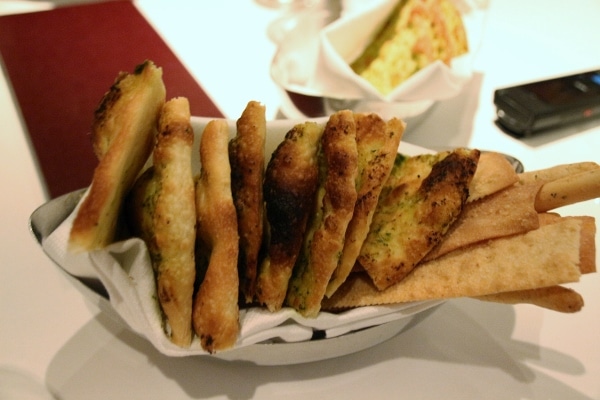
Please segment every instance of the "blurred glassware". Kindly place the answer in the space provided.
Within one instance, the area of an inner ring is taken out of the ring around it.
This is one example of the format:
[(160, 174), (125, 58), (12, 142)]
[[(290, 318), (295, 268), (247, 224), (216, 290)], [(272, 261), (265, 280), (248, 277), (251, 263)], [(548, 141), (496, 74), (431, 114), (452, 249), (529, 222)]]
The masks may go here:
[(299, 29), (306, 29), (304, 25), (312, 19), (314, 19), (315, 26), (318, 27), (316, 31), (312, 30), (309, 32), (314, 35), (318, 34), (318, 30), (339, 18), (342, 11), (342, 0), (256, 0), (259, 2), (277, 2), (291, 4), (284, 14), (269, 25), (267, 29), (267, 35), (272, 42), (279, 45), (284, 41), (287, 35)]

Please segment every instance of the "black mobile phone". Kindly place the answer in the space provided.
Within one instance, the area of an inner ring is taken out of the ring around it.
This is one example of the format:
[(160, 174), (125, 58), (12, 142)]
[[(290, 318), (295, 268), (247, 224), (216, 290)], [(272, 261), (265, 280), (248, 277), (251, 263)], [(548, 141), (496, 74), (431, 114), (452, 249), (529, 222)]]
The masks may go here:
[(577, 123), (587, 121), (600, 116), (600, 70), (595, 70), (499, 89), (494, 92), (494, 103), (496, 107), (497, 121), (501, 127), (518, 136), (529, 136), (536, 133)]

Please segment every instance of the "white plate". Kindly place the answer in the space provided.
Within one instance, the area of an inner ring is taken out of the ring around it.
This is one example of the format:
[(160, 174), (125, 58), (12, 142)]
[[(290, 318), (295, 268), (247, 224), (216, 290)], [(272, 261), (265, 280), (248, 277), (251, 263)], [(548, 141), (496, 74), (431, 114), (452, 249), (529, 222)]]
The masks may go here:
[[(376, 345), (411, 327), (429, 313), (424, 311), (433, 310), (442, 301), (427, 301), (411, 304), (408, 310), (389, 322), (347, 333), (340, 336), (292, 343), (284, 342), (254, 344), (218, 353), (212, 356), (226, 360), (239, 360), (248, 361), (261, 365), (273, 365), (296, 364), (333, 358), (363, 350)], [(38, 208), (30, 217), (30, 226), (39, 243), (49, 236), (71, 212), (79, 201), (82, 191), (77, 191), (52, 200)], [(76, 271), (68, 270), (58, 260), (54, 260), (68, 276), (75, 286), (81, 290), (84, 295), (98, 305), (100, 309), (120, 323), (127, 326), (112, 307), (105, 291), (97, 279), (81, 277)], [(294, 125), (296, 121), (284, 120), (268, 121), (268, 135), (265, 153), (270, 156), (287, 131)], [(430, 151), (403, 142), (400, 147), (401, 152), (408, 155), (425, 153)], [(194, 117), (192, 122), (197, 138), (211, 118), (202, 118)], [(235, 132), (235, 121), (229, 121), (232, 136)], [(316, 122), (324, 122), (326, 119), (320, 119)]]

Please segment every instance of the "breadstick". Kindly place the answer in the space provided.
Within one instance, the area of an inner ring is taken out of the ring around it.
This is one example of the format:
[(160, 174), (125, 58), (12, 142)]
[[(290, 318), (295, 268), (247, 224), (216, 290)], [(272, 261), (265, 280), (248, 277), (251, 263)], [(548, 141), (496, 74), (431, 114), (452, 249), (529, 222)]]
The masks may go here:
[(508, 304), (531, 304), (551, 310), (566, 313), (573, 313), (581, 310), (584, 304), (584, 300), (580, 294), (571, 289), (556, 285), (548, 287), (506, 292), (475, 297), (480, 300)]
[(568, 164), (562, 164), (538, 170), (528, 171), (522, 173), (518, 175), (519, 181), (523, 183), (527, 183), (539, 181), (547, 182), (552, 181), (572, 175), (575, 175), (589, 170), (600, 169), (600, 165), (594, 162), (588, 161), (584, 162), (580, 162)]
[(535, 200), (535, 207), (538, 212), (543, 212), (579, 202), (600, 197), (600, 168), (598, 168), (563, 177), (546, 183), (542, 186)]

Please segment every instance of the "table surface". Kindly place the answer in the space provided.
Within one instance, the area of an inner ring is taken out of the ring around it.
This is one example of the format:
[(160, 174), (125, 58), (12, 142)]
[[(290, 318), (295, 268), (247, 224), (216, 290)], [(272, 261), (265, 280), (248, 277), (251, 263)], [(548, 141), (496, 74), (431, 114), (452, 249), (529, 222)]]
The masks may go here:
[[(3, 71), (0, 81), (0, 187), (4, 188), (0, 201), (0, 369), (5, 377), (12, 374), (48, 387), (61, 399), (102, 398), (226, 398), (237, 399), (286, 397), (293, 399), (314, 395), (324, 398), (355, 398), (600, 399), (600, 276), (592, 273), (575, 286), (587, 302), (582, 312), (566, 315), (526, 305), (508, 306), (463, 299), (448, 301), (417, 326), (372, 349), (336, 359), (301, 365), (262, 367), (246, 363), (221, 361), (203, 357), (172, 359), (158, 354), (149, 344), (113, 322), (79, 292), (42, 252), (27, 227), (30, 213), (47, 199), (10, 86)], [(419, 126), (409, 127), (404, 140), (427, 147), (466, 146), (503, 151), (521, 159), (527, 170), (585, 160), (600, 162), (600, 127), (562, 130), (525, 141), (504, 134), (494, 125), (493, 90), (502, 86), (599, 67), (600, 3), (594, 0), (558, 1), (490, 0), (481, 44), (476, 53), (474, 79), (457, 98), (439, 103)], [(267, 70), (276, 47), (265, 34), (270, 23), (280, 16), (280, 11), (264, 8), (251, 1), (188, 2), (184, 1), (159, 2), (142, 0), (135, 3), (202, 85), (227, 117), (237, 118), (248, 100), (258, 100), (266, 104), (269, 118), (276, 118), (281, 100)], [(0, 2), (0, 14), (36, 10), (53, 6), (45, 2), (5, 1)], [(600, 215), (600, 201), (596, 199), (559, 210), (564, 215)]]

